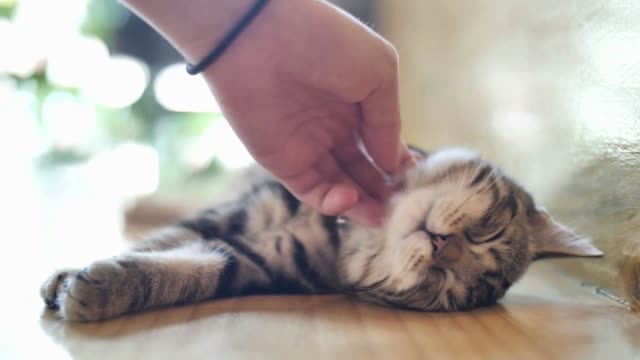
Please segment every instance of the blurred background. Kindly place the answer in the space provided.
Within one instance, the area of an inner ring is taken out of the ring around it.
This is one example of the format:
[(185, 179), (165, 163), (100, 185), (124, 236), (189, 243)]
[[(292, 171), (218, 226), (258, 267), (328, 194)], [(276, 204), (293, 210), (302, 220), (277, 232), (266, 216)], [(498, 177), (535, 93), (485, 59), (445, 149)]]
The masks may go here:
[[(53, 267), (85, 265), (88, 260), (116, 252), (124, 245), (124, 234), (134, 235), (156, 223), (172, 220), (180, 213), (205, 204), (228, 186), (233, 172), (253, 162), (226, 123), (201, 77), (187, 76), (181, 56), (156, 33), (117, 2), (92, 0), (0, 0), (0, 158), (2, 166), (2, 217), (7, 223), (4, 235), (17, 253), (30, 255), (29, 262), (40, 265), (23, 276), (35, 282), (5, 279), (30, 291)], [(341, 0), (335, 2), (388, 38), (400, 51), (401, 97), (405, 137), (412, 143), (428, 148), (451, 145), (472, 147), (499, 164), (532, 191), (558, 218), (593, 238), (607, 253), (605, 260), (561, 261), (562, 267), (622, 297), (621, 269), (636, 282), (627, 282), (626, 293), (639, 295), (640, 265), (628, 259), (637, 258), (640, 223), (640, 147), (640, 3), (634, 0), (528, 0), (464, 1), (432, 0)], [(26, 258), (3, 252), (5, 268), (23, 267)]]
[(39, 170), (52, 170), (62, 167), (87, 165), (105, 190), (133, 197), (148, 194), (183, 183), (187, 179), (218, 174), (226, 169), (246, 166), (251, 160), (224, 121), (203, 80), (186, 74), (180, 55), (149, 27), (116, 2), (76, 0), (53, 4), (45, 0), (0, 1), (0, 99), (0, 111), (3, 153), (13, 163), (34, 163)]

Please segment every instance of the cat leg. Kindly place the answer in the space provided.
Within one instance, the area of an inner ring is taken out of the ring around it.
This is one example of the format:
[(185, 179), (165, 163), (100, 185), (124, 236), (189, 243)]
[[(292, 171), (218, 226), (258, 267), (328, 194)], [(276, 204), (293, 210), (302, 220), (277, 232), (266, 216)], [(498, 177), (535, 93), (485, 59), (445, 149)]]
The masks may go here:
[(81, 271), (66, 270), (53, 275), (42, 285), (41, 294), (49, 308), (56, 308), (61, 318), (72, 321), (91, 321), (111, 318), (122, 314), (143, 311), (150, 308), (178, 304), (191, 303), (215, 297), (221, 290), (225, 278), (230, 270), (237, 272), (237, 267), (234, 263), (234, 258), (229, 256), (224, 248), (215, 247), (202, 243), (193, 243), (186, 246), (158, 252), (133, 252), (114, 258), (97, 261)]

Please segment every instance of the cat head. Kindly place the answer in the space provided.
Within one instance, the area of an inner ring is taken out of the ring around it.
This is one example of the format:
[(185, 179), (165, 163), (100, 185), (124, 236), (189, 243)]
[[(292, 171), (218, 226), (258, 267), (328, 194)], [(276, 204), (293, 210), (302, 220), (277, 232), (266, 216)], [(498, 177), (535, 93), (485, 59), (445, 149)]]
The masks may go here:
[[(378, 247), (355, 259), (344, 270), (350, 274), (351, 287), (358, 295), (373, 301), (389, 305), (431, 311), (447, 311), (464, 310), (494, 304), (525, 271), (532, 261), (539, 258), (553, 256), (601, 256), (602, 252), (593, 246), (588, 239), (580, 237), (568, 228), (554, 221), (521, 186), (504, 174), (501, 170), (469, 151), (461, 149), (444, 149), (423, 157), (416, 167), (405, 174), (399, 193), (390, 202), (390, 214), (381, 232)], [(351, 235), (358, 236), (355, 228)]]

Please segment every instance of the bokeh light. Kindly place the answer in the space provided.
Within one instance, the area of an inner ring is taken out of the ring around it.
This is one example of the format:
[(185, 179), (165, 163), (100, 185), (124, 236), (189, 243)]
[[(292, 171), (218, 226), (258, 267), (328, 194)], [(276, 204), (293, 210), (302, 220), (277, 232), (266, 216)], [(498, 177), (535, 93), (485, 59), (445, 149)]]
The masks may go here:
[[(77, 187), (80, 182), (90, 185), (90, 190), (119, 199), (133, 200), (160, 191), (170, 192), (182, 187), (196, 174), (207, 183), (230, 169), (242, 168), (254, 161), (223, 118), (219, 107), (202, 77), (187, 75), (183, 63), (175, 63), (181, 57), (164, 40), (126, 10), (120, 3), (95, 0), (71, 0), (59, 2), (44, 0), (0, 0), (0, 120), (0, 157), (13, 171), (38, 182), (39, 173), (69, 172), (75, 175), (64, 178), (62, 186)], [(146, 91), (152, 81), (153, 89)]]
[(116, 109), (130, 106), (140, 98), (146, 88), (148, 81), (148, 71), (146, 65), (140, 61), (130, 56), (120, 55), (115, 55), (107, 59), (90, 73), (86, 74), (85, 80), (81, 84), (82, 91), (86, 96), (97, 104), (107, 107)]
[(109, 58), (109, 51), (106, 44), (100, 39), (96, 37), (79, 34), (73, 34), (60, 41), (56, 47), (49, 53), (47, 60), (46, 75), (49, 82), (56, 86), (66, 88), (77, 88), (88, 82), (93, 81), (95, 72), (100, 72), (102, 68), (106, 65)]
[(199, 138), (188, 146), (184, 155), (184, 160), (187, 165), (195, 169), (200, 169), (206, 167), (206, 165), (215, 159), (219, 161), (222, 166), (229, 169), (240, 169), (248, 166), (254, 163), (253, 159), (228, 123), (222, 119), (211, 123)]
[(32, 92), (18, 89), (15, 80), (7, 77), (0, 76), (0, 161), (5, 166), (11, 169), (18, 167), (28, 167), (33, 158), (43, 151), (37, 123), (38, 116), (36, 111), (38, 102), (36, 97)]
[(62, 91), (55, 91), (48, 94), (42, 105), (42, 120), (47, 133), (50, 137), (53, 146), (58, 150), (66, 150), (71, 149), (86, 148), (91, 142), (93, 134), (96, 130), (96, 124), (97, 116), (95, 107), (81, 98), (70, 93)]
[(220, 109), (203, 78), (200, 76), (192, 76), (186, 73), (184, 64), (173, 64), (166, 67), (160, 71), (154, 83), (154, 94), (159, 104), (168, 110), (178, 112), (199, 112), (220, 113)]
[(14, 22), (0, 18), (0, 43), (2, 47), (2, 56), (0, 56), (0, 74), (7, 73), (23, 78), (33, 75), (39, 67), (43, 64), (46, 51), (43, 46), (34, 46), (33, 44), (41, 43), (41, 39), (38, 38), (38, 34), (31, 32), (27, 26), (19, 25)]
[(95, 191), (110, 193), (119, 198), (133, 198), (153, 193), (159, 186), (159, 158), (156, 150), (148, 145), (133, 143), (123, 143), (110, 150), (103, 151), (90, 160), (87, 167), (87, 175)]

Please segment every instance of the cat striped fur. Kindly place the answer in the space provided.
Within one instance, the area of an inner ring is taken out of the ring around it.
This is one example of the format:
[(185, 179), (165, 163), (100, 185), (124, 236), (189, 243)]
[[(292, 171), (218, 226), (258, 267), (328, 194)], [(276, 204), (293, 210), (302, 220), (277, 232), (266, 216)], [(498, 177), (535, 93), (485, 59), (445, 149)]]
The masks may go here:
[(341, 218), (323, 215), (302, 204), (284, 187), (272, 178), (260, 175), (253, 186), (233, 200), (207, 210), (153, 234), (123, 255), (95, 262), (81, 270), (66, 270), (55, 273), (42, 285), (41, 294), (47, 306), (55, 310), (61, 318), (71, 321), (95, 321), (159, 307), (191, 303), (212, 299), (257, 294), (319, 294), (342, 293), (382, 305), (428, 311), (457, 311), (495, 304), (524, 272), (533, 259), (552, 255), (599, 256), (601, 252), (569, 229), (553, 221), (548, 214), (538, 207), (528, 193), (499, 169), (470, 151), (459, 149), (444, 149), (428, 155), (400, 179), (401, 188), (388, 203), (388, 218), (381, 228), (366, 228)]

